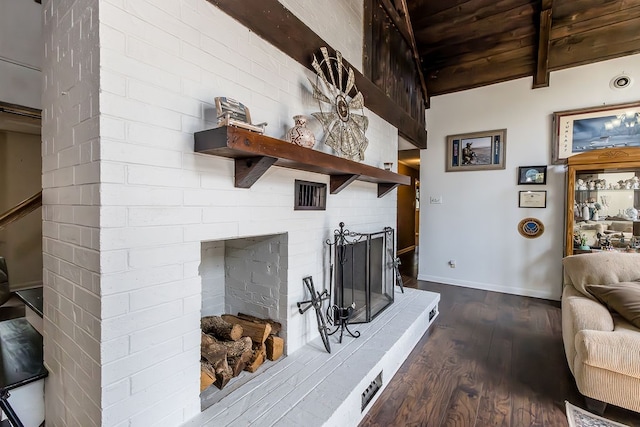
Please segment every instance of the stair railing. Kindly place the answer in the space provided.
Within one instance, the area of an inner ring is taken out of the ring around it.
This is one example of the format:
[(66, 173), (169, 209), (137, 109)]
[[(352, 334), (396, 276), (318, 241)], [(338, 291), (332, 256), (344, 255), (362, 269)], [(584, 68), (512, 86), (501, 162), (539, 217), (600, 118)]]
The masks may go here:
[(5, 227), (14, 222), (27, 215), (38, 208), (42, 206), (42, 190), (29, 198), (24, 200), (0, 215), (0, 230), (4, 229)]

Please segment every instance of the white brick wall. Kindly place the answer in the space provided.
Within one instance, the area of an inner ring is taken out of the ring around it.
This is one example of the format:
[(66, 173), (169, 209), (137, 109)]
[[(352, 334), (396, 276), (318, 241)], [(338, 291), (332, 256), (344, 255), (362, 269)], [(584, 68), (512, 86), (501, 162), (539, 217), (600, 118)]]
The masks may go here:
[[(193, 133), (214, 126), (214, 96), (236, 97), (250, 107), (254, 122), (268, 121), (266, 134), (280, 138), (293, 123), (292, 115), (318, 111), (306, 79), (314, 75), (204, 0), (162, 1), (158, 0), (71, 0), (44, 4), (46, 37), (43, 167), (43, 186), (45, 190), (45, 256), (47, 363), (52, 372), (47, 391), (48, 425), (169, 426), (181, 424), (199, 412), (199, 322), (202, 297), (199, 270), (204, 242), (270, 234), (288, 235), (287, 290), (281, 300), (290, 331), (287, 343), (289, 354), (317, 335), (314, 315), (300, 316), (295, 303), (306, 298), (301, 278), (312, 274), (318, 288), (328, 281), (326, 240), (342, 220), (353, 230), (368, 232), (395, 225), (395, 192), (379, 200), (374, 184), (355, 182), (337, 195), (329, 195), (326, 212), (293, 211), (294, 178), (328, 183), (328, 176), (273, 167), (250, 189), (234, 189), (232, 160), (193, 153)], [(361, 4), (331, 0), (333, 14), (318, 16), (305, 14), (318, 8), (312, 0), (299, 0), (288, 5), (331, 43), (355, 65), (361, 65)], [(368, 111), (370, 125), (365, 163), (378, 166), (387, 161), (396, 162), (396, 129)], [(74, 9), (74, 14), (57, 14), (61, 8)], [(70, 49), (81, 48), (71, 64)], [(319, 133), (321, 125), (311, 121), (310, 128)], [(84, 30), (90, 23), (95, 30), (87, 35)], [(96, 26), (100, 35), (98, 54)], [(59, 49), (60, 57), (50, 56)]]
[(99, 283), (100, 264), (98, 235), (100, 167), (92, 148), (99, 137), (99, 124), (95, 102), (98, 96), (98, 30), (97, 0), (78, 0), (74, 1), (43, 1), (45, 44), (43, 62), (43, 122), (42, 137), (43, 172), (42, 183), (43, 188), (44, 314), (45, 363), (50, 374), (46, 382), (46, 425), (59, 426), (101, 426), (101, 305)]

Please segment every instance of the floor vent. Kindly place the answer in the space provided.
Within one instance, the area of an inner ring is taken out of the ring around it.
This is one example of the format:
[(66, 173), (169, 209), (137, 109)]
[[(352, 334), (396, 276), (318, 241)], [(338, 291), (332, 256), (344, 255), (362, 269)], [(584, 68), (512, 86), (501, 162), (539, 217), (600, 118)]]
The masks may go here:
[(326, 184), (295, 180), (295, 193), (294, 210), (326, 210)]
[(378, 375), (370, 384), (365, 390), (362, 394), (362, 398), (361, 411), (365, 411), (364, 410), (368, 404), (380, 389), (382, 386), (382, 370)]

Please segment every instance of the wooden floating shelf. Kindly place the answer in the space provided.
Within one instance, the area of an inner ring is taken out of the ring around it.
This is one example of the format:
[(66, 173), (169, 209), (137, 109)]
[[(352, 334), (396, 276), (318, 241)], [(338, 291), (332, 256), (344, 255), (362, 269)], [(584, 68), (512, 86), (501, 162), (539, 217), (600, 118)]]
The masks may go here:
[(195, 133), (195, 152), (235, 159), (235, 188), (249, 188), (272, 166), (277, 166), (330, 175), (330, 194), (337, 194), (355, 180), (378, 183), (378, 197), (384, 196), (399, 185), (410, 185), (411, 177), (385, 170), (293, 144), (288, 142), (232, 126), (225, 126)]

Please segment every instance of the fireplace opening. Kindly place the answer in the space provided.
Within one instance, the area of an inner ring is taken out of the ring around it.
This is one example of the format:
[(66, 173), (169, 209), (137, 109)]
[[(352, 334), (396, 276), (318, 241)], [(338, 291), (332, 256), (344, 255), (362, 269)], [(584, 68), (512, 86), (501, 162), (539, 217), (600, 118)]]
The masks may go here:
[[(202, 282), (202, 324), (207, 333), (203, 333), (201, 385), (201, 411), (213, 405), (260, 373), (272, 366), (275, 362), (266, 359), (267, 349), (269, 354), (280, 353), (286, 356), (287, 328), (287, 310), (286, 306), (288, 255), (288, 234), (264, 235), (225, 240), (201, 242), (201, 263), (199, 269)], [(211, 321), (222, 319), (224, 324), (239, 324), (245, 328), (242, 338), (229, 338), (229, 331), (212, 339)], [(238, 361), (238, 357), (247, 358), (246, 346), (251, 347), (254, 359)], [(264, 363), (255, 360), (259, 352), (264, 352)], [(226, 371), (236, 371), (230, 380)], [(225, 346), (228, 354), (220, 354)], [(257, 321), (263, 326), (254, 326)], [(221, 355), (226, 360), (216, 359)]]

